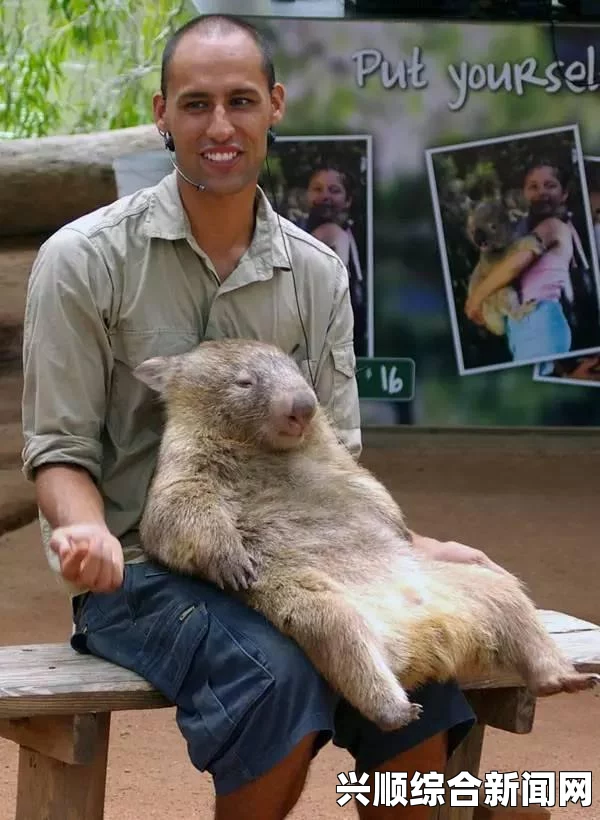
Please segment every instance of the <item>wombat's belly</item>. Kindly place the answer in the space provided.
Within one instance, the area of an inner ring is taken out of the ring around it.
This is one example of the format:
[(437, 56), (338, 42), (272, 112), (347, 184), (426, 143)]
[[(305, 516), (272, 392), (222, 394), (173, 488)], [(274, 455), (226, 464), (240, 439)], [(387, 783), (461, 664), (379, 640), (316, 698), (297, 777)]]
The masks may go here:
[(348, 604), (358, 612), (371, 632), (383, 641), (390, 663), (407, 687), (427, 679), (443, 679), (474, 674), (491, 666), (502, 651), (502, 631), (513, 623), (525, 600), (516, 579), (475, 565), (430, 560), (359, 504), (344, 518), (333, 509), (298, 506), (292, 509), (280, 509), (270, 517), (255, 512), (247, 517), (246, 547), (259, 561), (259, 580), (249, 596), (250, 603), (260, 609), (263, 605), (271, 615), (287, 610), (293, 601), (303, 600), (303, 607), (330, 606), (345, 610)]
[(404, 685), (410, 687), (428, 679), (444, 680), (481, 673), (495, 664), (502, 653), (502, 634), (510, 606), (523, 599), (510, 579), (498, 582), (490, 572), (474, 565), (427, 562), (407, 563), (407, 570), (403, 571), (404, 560), (398, 560), (392, 572), (394, 579), (380, 585), (351, 586), (347, 596), (363, 614), (373, 630), (383, 639), (390, 664), (399, 675)]
[(365, 584), (365, 575), (375, 581), (388, 582), (394, 577), (392, 556), (405, 547), (405, 541), (388, 526), (384, 525), (368, 510), (355, 510), (338, 515), (332, 507), (306, 508), (299, 503), (281, 507), (260, 505), (249, 511), (238, 520), (238, 529), (242, 534), (244, 546), (263, 566), (285, 567), (312, 567), (349, 584), (358, 578)]

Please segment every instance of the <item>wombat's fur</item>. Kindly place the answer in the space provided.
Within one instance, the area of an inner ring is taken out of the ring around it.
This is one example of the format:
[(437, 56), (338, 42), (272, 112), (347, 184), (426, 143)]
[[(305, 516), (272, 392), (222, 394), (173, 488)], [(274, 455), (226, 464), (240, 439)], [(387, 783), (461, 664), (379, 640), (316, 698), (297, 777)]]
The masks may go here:
[(337, 438), (313, 392), (293, 360), (274, 347), (254, 341), (226, 340), (205, 342), (187, 354), (145, 361), (136, 371), (138, 378), (162, 394), (166, 404), (167, 418), (156, 470), (141, 524), (142, 542), (149, 556), (177, 571), (204, 577), (238, 595), (299, 644), (330, 684), (375, 723), (388, 730), (400, 727), (419, 715), (420, 705), (409, 702), (405, 689), (427, 680), (484, 674), (501, 666), (516, 668), (536, 695), (587, 688), (598, 676), (577, 673), (539, 622), (535, 610), (516, 578), (481, 566), (433, 561), (411, 545), (401, 510), (380, 482), (356, 461)]
[[(530, 249), (540, 254), (540, 243), (532, 234), (514, 240), (514, 233), (507, 208), (500, 199), (487, 199), (480, 202), (470, 213), (467, 222), (467, 233), (470, 240), (480, 251), (479, 260), (469, 280), (468, 293), (470, 295), (474, 287), (487, 277), (493, 267), (504, 258), (509, 251)], [(534, 302), (520, 303), (517, 292), (511, 284), (494, 292), (483, 301), (482, 310), (485, 325), (489, 331), (499, 336), (505, 333), (505, 315), (519, 320), (532, 311), (535, 306)]]

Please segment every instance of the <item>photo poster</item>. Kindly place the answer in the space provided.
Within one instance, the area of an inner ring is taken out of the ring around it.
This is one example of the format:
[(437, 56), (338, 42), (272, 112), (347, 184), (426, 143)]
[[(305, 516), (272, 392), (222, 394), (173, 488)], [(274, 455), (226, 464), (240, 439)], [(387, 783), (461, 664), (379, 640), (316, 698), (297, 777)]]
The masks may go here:
[[(355, 338), (363, 423), (444, 427), (553, 427), (594, 426), (600, 423), (600, 403), (592, 387), (600, 385), (600, 137), (594, 93), (600, 88), (600, 51), (597, 26), (550, 26), (523, 23), (421, 22), (272, 18), (259, 21), (271, 40), (278, 77), (287, 87), (287, 107), (259, 183), (279, 212), (335, 249), (348, 264), (351, 299), (356, 321)], [(365, 370), (394, 359), (411, 366), (411, 390), (364, 395)], [(468, 295), (486, 294), (470, 316)]]

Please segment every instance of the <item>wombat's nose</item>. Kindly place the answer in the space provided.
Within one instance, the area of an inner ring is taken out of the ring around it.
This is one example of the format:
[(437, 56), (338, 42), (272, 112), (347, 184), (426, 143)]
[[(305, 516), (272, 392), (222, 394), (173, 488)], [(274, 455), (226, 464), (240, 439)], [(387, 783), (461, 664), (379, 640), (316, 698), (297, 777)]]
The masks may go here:
[(292, 405), (290, 416), (289, 415), (290, 421), (296, 422), (304, 426), (306, 424), (311, 420), (316, 408), (316, 401), (314, 396), (310, 393), (305, 393), (294, 398)]

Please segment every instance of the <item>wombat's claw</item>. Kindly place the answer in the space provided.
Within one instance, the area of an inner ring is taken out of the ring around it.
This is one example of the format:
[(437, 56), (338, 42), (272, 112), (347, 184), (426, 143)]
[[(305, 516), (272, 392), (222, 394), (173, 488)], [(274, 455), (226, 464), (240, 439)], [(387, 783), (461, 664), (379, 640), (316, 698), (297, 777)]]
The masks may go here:
[(250, 556), (244, 553), (237, 562), (221, 561), (218, 564), (213, 570), (213, 581), (222, 589), (228, 587), (237, 591), (251, 587), (258, 579), (258, 572), (255, 560)]
[(400, 729), (415, 720), (420, 718), (422, 711), (422, 707), (419, 703), (405, 702), (395, 703), (384, 713), (379, 715), (376, 721), (377, 725), (384, 731), (392, 731)]
[(253, 561), (249, 566), (238, 568), (237, 577), (239, 585), (236, 589), (242, 588), (243, 589), (248, 589), (256, 583), (258, 579), (258, 571)]

